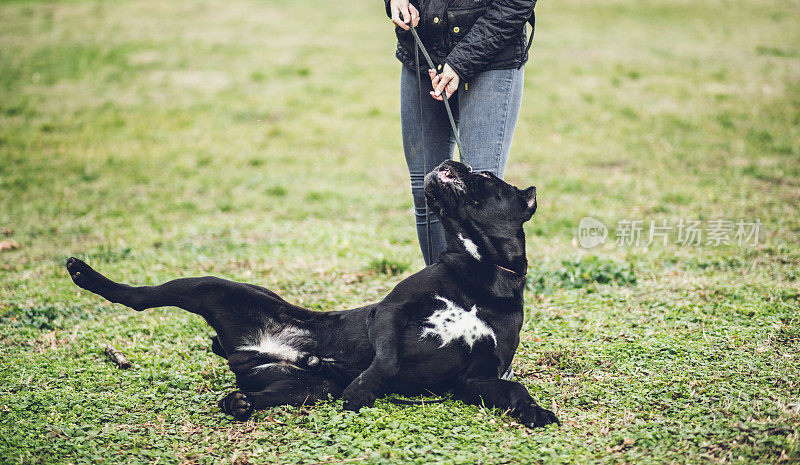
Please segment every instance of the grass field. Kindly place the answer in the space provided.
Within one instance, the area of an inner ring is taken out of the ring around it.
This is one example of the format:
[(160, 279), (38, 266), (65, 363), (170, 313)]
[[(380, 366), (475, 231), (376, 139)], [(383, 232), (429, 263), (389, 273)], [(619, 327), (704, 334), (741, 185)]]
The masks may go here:
[[(322, 311), (373, 302), (422, 265), (412, 222), (411, 199), (399, 138), (398, 64), (393, 57), (394, 37), (380, 1), (355, 0), (331, 7), (309, 0), (137, 1), (0, 2), (0, 242), (11, 248), (0, 251), (0, 463), (619, 463), (799, 463), (800, 455), (800, 5), (796, 0), (724, 1), (613, 0), (540, 2), (534, 53), (526, 69), (525, 97), (506, 179), (518, 186), (537, 185), (540, 209), (527, 227), (530, 282), (522, 340), (514, 365), (518, 376), (541, 404), (556, 411), (564, 425), (528, 431), (502, 413), (452, 402), (407, 408), (383, 400), (358, 415), (343, 411), (339, 400), (304, 408), (275, 408), (238, 424), (218, 412), (215, 401), (234, 387), (225, 363), (210, 352), (209, 330), (200, 318), (170, 307), (138, 314), (75, 288), (62, 266), (69, 255), (79, 256), (117, 280), (150, 285), (175, 277), (211, 274), (265, 285), (298, 304)], [(616, 245), (626, 223), (638, 220), (673, 226), (666, 243)], [(707, 244), (716, 220), (760, 222), (758, 241)], [(576, 227), (588, 215), (610, 227), (607, 244), (587, 251), (577, 246)], [(677, 227), (683, 219), (701, 221), (702, 242), (683, 245)], [(135, 366), (121, 372), (102, 355), (106, 343), (121, 349)]]

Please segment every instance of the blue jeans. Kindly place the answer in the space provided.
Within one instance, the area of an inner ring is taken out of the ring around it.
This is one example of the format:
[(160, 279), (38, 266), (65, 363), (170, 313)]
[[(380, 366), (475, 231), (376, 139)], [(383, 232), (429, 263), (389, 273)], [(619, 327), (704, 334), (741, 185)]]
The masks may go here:
[[(464, 153), (460, 154), (460, 161), (469, 165), (477, 172), (488, 171), (503, 179), (521, 103), (524, 77), (524, 67), (519, 69), (491, 70), (480, 73), (465, 85), (461, 83), (458, 89), (449, 100), (455, 119)], [(403, 66), (401, 73), (401, 122), (403, 146), (410, 175), (418, 238), (426, 265), (433, 263), (446, 248), (443, 230), (436, 215), (430, 214), (431, 253), (428, 257), (425, 198), (423, 188), (423, 180), (425, 175), (443, 161), (452, 157), (456, 143), (443, 102), (434, 99), (428, 94), (432, 87), (428, 74), (422, 74), (422, 122), (420, 118), (419, 94), (417, 77), (413, 70)]]

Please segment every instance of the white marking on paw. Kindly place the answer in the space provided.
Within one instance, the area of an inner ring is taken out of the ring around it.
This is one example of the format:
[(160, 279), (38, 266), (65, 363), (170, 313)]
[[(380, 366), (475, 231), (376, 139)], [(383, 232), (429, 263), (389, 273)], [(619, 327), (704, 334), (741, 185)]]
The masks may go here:
[(471, 351), (473, 346), (478, 340), (489, 337), (496, 343), (496, 338), (492, 329), (482, 320), (477, 316), (477, 309), (475, 305), (468, 311), (456, 305), (448, 299), (438, 296), (433, 297), (445, 303), (445, 308), (436, 311), (426, 320), (426, 324), (431, 326), (423, 328), (420, 338), (437, 335), (442, 341), (440, 348), (458, 339), (463, 339), (464, 343), (468, 345)]
[(265, 328), (255, 333), (251, 339), (250, 343), (237, 348), (238, 351), (253, 351), (268, 355), (275, 359), (290, 362), (298, 362), (303, 355), (296, 347), (297, 340), (308, 336), (308, 332), (299, 328), (288, 326), (277, 329)]
[(465, 248), (469, 254), (473, 256), (476, 260), (480, 260), (481, 256), (478, 251), (478, 247), (471, 239), (463, 237), (461, 233), (458, 234), (459, 239), (463, 242)]

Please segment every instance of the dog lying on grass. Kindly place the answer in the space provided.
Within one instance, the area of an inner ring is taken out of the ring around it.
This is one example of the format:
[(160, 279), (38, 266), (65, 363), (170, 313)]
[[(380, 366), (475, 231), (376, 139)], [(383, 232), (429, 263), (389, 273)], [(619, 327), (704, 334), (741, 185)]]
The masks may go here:
[(246, 420), (254, 410), (272, 406), (309, 404), (331, 395), (343, 399), (345, 409), (356, 411), (373, 405), (377, 397), (387, 393), (414, 395), (450, 392), (463, 402), (505, 409), (527, 426), (536, 427), (558, 422), (553, 412), (538, 406), (523, 385), (500, 377), (508, 370), (516, 350), (523, 319), (523, 295), (527, 266), (523, 225), (536, 211), (536, 188), (517, 189), (489, 173), (474, 173), (464, 164), (448, 160), (425, 177), (425, 192), (429, 205), (441, 220), (448, 246), (438, 262), (401, 281), (382, 301), (352, 310), (314, 312), (289, 303), (267, 288), (210, 277), (176, 279), (157, 286), (131, 286), (113, 282), (79, 259), (70, 258), (66, 266), (75, 285), (138, 311), (172, 305), (202, 316), (218, 333), (212, 340), (212, 351), (227, 359), (239, 389), (218, 402), (222, 411), (238, 420)]

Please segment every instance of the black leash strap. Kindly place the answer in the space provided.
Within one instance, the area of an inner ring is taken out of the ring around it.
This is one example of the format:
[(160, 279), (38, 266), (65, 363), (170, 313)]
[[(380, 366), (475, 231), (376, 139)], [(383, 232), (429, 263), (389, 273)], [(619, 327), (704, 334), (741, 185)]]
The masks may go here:
[[(422, 94), (421, 85), (419, 56), (418, 52), (421, 50), (426, 61), (430, 69), (436, 69), (436, 68), (429, 54), (419, 36), (414, 26), (410, 24), (409, 28), (416, 42), (415, 53), (415, 59), (418, 77), (418, 82), (420, 90), (420, 97)], [(449, 119), (456, 141), (460, 154), (464, 154), (458, 132), (450, 106), (445, 91), (442, 95)], [(531, 25), (531, 31), (528, 42), (526, 47), (525, 54), (528, 54), (533, 42), (535, 31), (535, 6), (538, 1), (534, 0), (531, 7), (531, 13), (527, 22)], [(420, 111), (422, 116), (421, 99), (420, 99)]]
[[(414, 26), (410, 26), (410, 29), (415, 40), (417, 46), (415, 49), (415, 57), (421, 96), (421, 79), (419, 76), (420, 72), (421, 74), (418, 51), (421, 50), (430, 69), (434, 69), (436, 68), (429, 54), (421, 40)], [(464, 154), (457, 129), (449, 102), (446, 91), (442, 93), (443, 99), (458, 148), (460, 154)], [(421, 99), (420, 101), (420, 110), (421, 108)]]
[(442, 403), (450, 399), (450, 397), (442, 397), (429, 400), (416, 400), (396, 398), (391, 398), (388, 400), (392, 403), (400, 405), (418, 405), (433, 404)]
[[(419, 54), (420, 49), (425, 58), (430, 69), (435, 69), (435, 66), (429, 54), (421, 40), (414, 26), (410, 24), (410, 30), (416, 42), (415, 55), (416, 72), (418, 81), (420, 134), (422, 150), (425, 150), (423, 119), (424, 118), (422, 104), (423, 95)], [(459, 152), (463, 156), (464, 152), (461, 145), (458, 132), (445, 90), (442, 94), (443, 99)], [(429, 264), (433, 263), (431, 238), (430, 235), (430, 211), (426, 198), (425, 202), (426, 218), (427, 257), (430, 262)], [(432, 168), (427, 166), (428, 160), (424, 153), (422, 153), (423, 161), (423, 168), (426, 175)]]
[[(423, 113), (422, 103), (423, 93), (421, 79), (421, 73), (419, 55), (419, 51), (421, 51), (430, 69), (437, 69), (413, 25), (408, 25), (416, 43), (415, 52), (415, 61), (418, 84), (419, 100), (421, 144), (424, 150), (425, 146), (424, 142)], [(459, 152), (462, 157), (465, 153), (461, 144), (459, 134), (445, 90), (442, 95), (444, 103)], [(426, 198), (425, 204), (426, 212), (426, 224), (427, 252), (428, 260), (433, 261), (431, 240), (430, 235), (430, 210), (428, 207)], [(531, 14), (528, 21), (531, 26), (531, 32), (525, 53), (528, 53), (532, 45), (535, 31), (535, 14), (533, 10), (536, 4), (536, 0), (534, 0), (532, 5)], [(426, 175), (431, 170), (427, 165), (427, 158), (423, 152), (423, 168)]]
[[(424, 183), (424, 177), (430, 171), (427, 165), (428, 161), (424, 153), (425, 147), (424, 138), (423, 115), (422, 101), (423, 95), (419, 65), (419, 47), (415, 47), (415, 58), (417, 70), (416, 71), (418, 83), (419, 115), (420, 133), (421, 155), (423, 159), (423, 167), (424, 171), (423, 178), (423, 185)], [(432, 262), (432, 247), (430, 233), (430, 210), (427, 201), (427, 196), (425, 196), (425, 209), (427, 250), (427, 261)], [(415, 37), (418, 37), (412, 25), (411, 28)], [(430, 265), (431, 263), (426, 263), (426, 265)]]
[(527, 55), (531, 48), (533, 41), (535, 33), (535, 10), (536, 0), (534, 0), (530, 17), (529, 16), (528, 22), (531, 27), (531, 31), (528, 42), (526, 48), (525, 54)]

